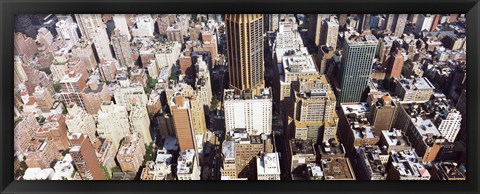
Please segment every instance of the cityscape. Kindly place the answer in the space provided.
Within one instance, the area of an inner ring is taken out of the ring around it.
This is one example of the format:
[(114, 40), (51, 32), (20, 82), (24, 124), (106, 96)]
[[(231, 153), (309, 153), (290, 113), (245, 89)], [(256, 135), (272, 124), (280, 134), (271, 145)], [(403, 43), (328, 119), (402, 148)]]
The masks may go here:
[(14, 53), (14, 180), (400, 180), (466, 180), (466, 14), (20, 14), (15, 16)]

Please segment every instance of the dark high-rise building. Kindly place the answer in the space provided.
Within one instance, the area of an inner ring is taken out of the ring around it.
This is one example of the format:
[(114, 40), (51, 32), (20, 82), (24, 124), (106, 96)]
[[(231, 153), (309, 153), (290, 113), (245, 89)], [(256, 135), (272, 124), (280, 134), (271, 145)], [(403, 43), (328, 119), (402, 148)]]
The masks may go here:
[(263, 43), (264, 19), (262, 14), (226, 14), (225, 18), (227, 38), (227, 50), (229, 73), (229, 80), (230, 88), (240, 90), (251, 89), (257, 94), (259, 93), (260, 89), (264, 87), (264, 47)]
[(360, 35), (355, 32), (345, 32), (344, 36), (342, 64), (341, 91), (339, 101), (340, 103), (349, 102), (360, 102), (362, 95), (367, 87), (367, 84), (371, 74), (373, 61), (376, 52), (376, 48), (378, 44), (378, 40), (372, 35)]
[(377, 95), (370, 95), (368, 100), (370, 108), (369, 120), (375, 128), (374, 132), (375, 136), (381, 136), (382, 131), (388, 131), (392, 127), (396, 106), (392, 99), (389, 95), (375, 96)]
[(82, 180), (106, 180), (101, 166), (96, 155), (95, 150), (88, 137), (89, 136), (79, 133), (74, 133), (68, 137), (72, 146), (72, 147), (69, 151), (72, 157), (77, 170), (79, 173)]
[(129, 39), (128, 35), (120, 31), (121, 30), (117, 28), (113, 30), (111, 38), (111, 41), (116, 58), (118, 60), (120, 68), (121, 67), (130, 67), (132, 66), (134, 61), (133, 60), (130, 45)]
[(400, 78), (404, 62), (404, 58), (402, 54), (402, 49), (398, 49), (395, 51), (390, 53), (383, 66), (387, 68), (387, 75), (390, 79), (394, 77)]

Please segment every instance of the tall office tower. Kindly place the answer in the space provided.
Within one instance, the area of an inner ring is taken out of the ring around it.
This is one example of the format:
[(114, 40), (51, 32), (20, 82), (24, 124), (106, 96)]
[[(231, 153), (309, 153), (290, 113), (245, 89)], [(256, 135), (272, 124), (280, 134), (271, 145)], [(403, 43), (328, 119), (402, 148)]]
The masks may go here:
[(86, 86), (85, 80), (84, 76), (80, 73), (76, 73), (72, 71), (71, 71), (60, 80), (61, 88), (61, 98), (63, 102), (67, 105), (73, 102), (74, 103), (78, 106), (85, 110), (85, 106), (82, 98), (81, 97), (81, 92)]
[(112, 18), (114, 22), (115, 26), (115, 28), (119, 29), (121, 33), (122, 34), (126, 35), (127, 39), (127, 41), (131, 40), (131, 36), (127, 21), (127, 18), (125, 14), (113, 14)]
[(329, 14), (311, 14), (309, 17), (309, 25), (308, 34), (310, 41), (315, 43), (315, 47), (318, 47), (320, 44), (320, 36), (322, 32), (323, 22), (323, 20), (329, 17)]
[(293, 113), (291, 113), (295, 119), (301, 122), (319, 122), (328, 121), (334, 117), (335, 110), (336, 100), (335, 96), (329, 84), (325, 75), (319, 76), (305, 76), (299, 77), (295, 87), (293, 88), (292, 93)]
[(358, 35), (353, 35), (351, 32), (345, 32), (344, 39), (342, 61), (342, 73), (340, 97), (339, 101), (340, 103), (349, 102), (360, 102), (362, 95), (367, 87), (367, 84), (372, 70), (372, 66), (378, 43), (378, 40), (372, 35), (359, 35), (355, 32), (352, 32)]
[(91, 79), (87, 87), (84, 88), (81, 94), (87, 113), (91, 115), (97, 115), (103, 102), (109, 102), (111, 101), (111, 97), (109, 94), (107, 85), (105, 83), (95, 82)]
[[(319, 75), (312, 55), (310, 55), (307, 49), (304, 45), (300, 33), (293, 27), (297, 24), (293, 21), (279, 22), (279, 30), (277, 34), (275, 42), (274, 55), (273, 57), (276, 62), (276, 68), (274, 72), (275, 80), (272, 85), (275, 89), (272, 90), (277, 93), (273, 96), (277, 105), (285, 102), (289, 102), (291, 83), (297, 81), (297, 77), (309, 75)], [(284, 105), (280, 106), (284, 108)]]
[[(115, 53), (116, 59), (117, 57), (119, 67), (123, 68), (130, 67), (134, 65), (134, 61), (132, 57), (132, 51), (130, 46), (129, 37), (122, 31), (118, 28), (117, 28), (112, 32), (111, 39), (111, 44), (113, 45), (113, 49)], [(119, 69), (121, 68), (116, 68)]]
[(14, 46), (14, 53), (15, 55), (19, 55), (23, 59), (27, 59), (27, 61), (31, 60), (38, 51), (38, 49), (34, 39), (25, 35), (26, 34), (19, 33), (15, 33)]
[(360, 31), (366, 30), (370, 30), (371, 26), (370, 27), (371, 14), (362, 14), (362, 18), (361, 22), (362, 21), (360, 25), (361, 29), (360, 27)]
[(435, 31), (435, 30), (437, 27), (439, 23), (440, 19), (440, 15), (439, 14), (435, 14), (437, 15), (434, 15), (434, 17), (430, 31), (431, 32)]
[(56, 23), (56, 30), (60, 38), (64, 41), (70, 46), (72, 46), (77, 43), (80, 39), (78, 34), (77, 31), (78, 26), (74, 23), (72, 18), (70, 17), (72, 16), (68, 16), (66, 20), (61, 20)]
[(112, 142), (115, 150), (118, 150), (121, 139), (127, 134), (130, 133), (130, 126), (128, 118), (128, 113), (125, 107), (111, 102), (103, 102), (100, 110), (98, 113), (98, 133), (100, 137), (108, 139)]
[(150, 120), (146, 106), (146, 105), (141, 102), (139, 98), (133, 98), (131, 104), (130, 113), (129, 117), (131, 129), (132, 132), (136, 132), (140, 134), (140, 136), (146, 144), (150, 144), (152, 141), (152, 137), (150, 131)]
[(386, 31), (390, 31), (390, 32), (394, 31), (396, 20), (398, 16), (398, 14), (387, 14), (386, 18), (386, 22), (385, 27), (384, 25)]
[(406, 24), (407, 22), (408, 14), (398, 14), (398, 19), (397, 17), (396, 22), (394, 30), (394, 36), (399, 37), (401, 37), (405, 29)]
[(15, 151), (19, 151), (23, 153), (28, 147), (31, 140), (34, 136), (36, 131), (41, 128), (41, 127), (33, 114), (28, 114), (23, 117), (21, 121), (17, 123), (14, 129), (14, 147)]
[(137, 15), (135, 18), (135, 25), (133, 29), (132, 27), (132, 36), (137, 37), (153, 37), (154, 35), (155, 25), (155, 21), (150, 14), (140, 14), (142, 15)]
[(97, 52), (98, 58), (100, 61), (105, 60), (112, 60), (113, 58), (110, 48), (110, 43), (108, 35), (106, 29), (106, 24), (103, 23), (102, 19), (101, 14), (75, 14), (76, 19), (82, 35), (82, 38), (84, 38), (91, 43), (92, 41)]
[(387, 131), (391, 129), (393, 123), (394, 117), (395, 112), (397, 107), (390, 95), (375, 95), (373, 94), (368, 97), (367, 103), (370, 108), (370, 113), (368, 119), (374, 127), (375, 131), (374, 130), (376, 136), (381, 136), (382, 131)]
[(105, 180), (105, 176), (102, 169), (100, 162), (99, 162), (94, 148), (87, 135), (80, 133), (72, 133), (69, 137), (72, 147), (69, 152), (73, 159), (73, 162), (82, 180)]
[(320, 38), (320, 45), (325, 45), (331, 47), (333, 47), (333, 50), (335, 50), (337, 45), (339, 26), (338, 22), (334, 15), (329, 17), (331, 18), (326, 18), (322, 23), (321, 33)]
[(339, 21), (339, 25), (342, 26), (346, 25), (347, 23), (348, 14), (338, 14)]
[(83, 62), (85, 66), (92, 70), (97, 68), (97, 64), (93, 50), (91, 43), (87, 43), (89, 42), (84, 39), (81, 39), (72, 49), (72, 56), (79, 59)]
[(279, 18), (279, 14), (268, 14), (268, 27), (267, 31), (271, 31), (273, 32), (278, 30)]
[(415, 28), (414, 30), (415, 34), (419, 35), (422, 31), (427, 30), (425, 31), (430, 31), (434, 20), (434, 15), (426, 14), (420, 14), (418, 17), (417, 24), (416, 22)]
[(54, 99), (53, 99), (51, 94), (50, 93), (46, 88), (41, 86), (37, 86), (35, 89), (35, 91), (33, 94), (37, 103), (39, 107), (42, 112), (48, 113), (52, 107), (54, 102)]
[(387, 72), (386, 72), (389, 79), (391, 79), (394, 77), (400, 78), (404, 62), (404, 58), (405, 58), (402, 52), (404, 50), (400, 48), (395, 48), (395, 51), (391, 50), (390, 54), (384, 63), (384, 67), (388, 68), (387, 69)]
[(75, 14), (75, 18), (76, 20), (82, 36), (82, 38), (84, 38), (87, 40), (91, 40), (93, 39), (95, 35), (94, 35), (97, 28), (100, 27), (106, 28), (105, 24), (103, 23), (101, 14)]
[(226, 129), (227, 132), (240, 128), (246, 129), (249, 135), (271, 134), (272, 130), (272, 96), (270, 87), (261, 90), (260, 96), (253, 95), (251, 91), (245, 90), (242, 95), (235, 94), (235, 90), (230, 89), (224, 90), (224, 105)]
[(462, 92), (459, 98), (455, 108), (459, 111), (462, 116), (463, 116), (461, 124), (461, 128), (457, 136), (457, 140), (461, 140), (466, 141), (466, 106), (467, 104), (466, 99), (466, 90), (462, 90)]
[(174, 129), (175, 127), (176, 134), (178, 141), (180, 150), (183, 151), (191, 149), (196, 149), (196, 139), (194, 135), (194, 132), (192, 120), (192, 115), (190, 107), (190, 103), (189, 100), (182, 96), (175, 96), (170, 99), (170, 108), (173, 119)]
[(253, 90), (255, 94), (259, 94), (260, 88), (264, 88), (264, 43), (263, 38), (264, 28), (263, 30), (264, 20), (263, 15), (259, 14), (226, 14), (225, 18), (227, 38), (227, 52), (229, 72), (229, 80), (230, 88), (240, 90), (250, 89)]
[(123, 172), (137, 172), (142, 165), (143, 159), (146, 151), (145, 144), (143, 140), (138, 133), (128, 133), (123, 139), (121, 143), (121, 147), (119, 148), (117, 153), (116, 158)]
[(96, 138), (95, 134), (96, 132), (96, 128), (94, 118), (85, 111), (77, 106), (75, 103), (72, 103), (67, 105), (68, 115), (67, 113), (66, 120), (66, 124), (70, 133), (81, 133), (87, 135), (92, 143), (92, 144), (95, 142)]
[(114, 59), (110, 48), (110, 42), (106, 29), (106, 27), (97, 27), (93, 33), (93, 40), (94, 46), (98, 56), (99, 62), (105, 61), (112, 60)]

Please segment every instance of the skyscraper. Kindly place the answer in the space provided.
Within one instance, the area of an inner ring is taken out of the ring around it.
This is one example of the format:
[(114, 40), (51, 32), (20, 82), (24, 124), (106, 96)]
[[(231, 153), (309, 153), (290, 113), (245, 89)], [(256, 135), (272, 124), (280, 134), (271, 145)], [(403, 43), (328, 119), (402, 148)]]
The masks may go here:
[(401, 37), (404, 31), (407, 20), (408, 14), (398, 14), (398, 19), (396, 19), (396, 23), (394, 31), (394, 35), (397, 37)]
[(434, 15), (426, 14), (420, 14), (416, 23), (415, 29), (414, 30), (415, 34), (419, 35), (423, 30), (430, 31), (433, 23), (434, 21)]
[(88, 139), (88, 136), (80, 133), (75, 133), (68, 137), (73, 147), (69, 151), (72, 157), (77, 170), (82, 180), (105, 180), (105, 177), (101, 167), (100, 163), (97, 158), (95, 150), (93, 146)]
[(372, 66), (378, 42), (374, 35), (359, 35), (354, 31), (355, 35), (350, 32), (345, 32), (344, 39), (342, 61), (342, 70), (341, 89), (339, 103), (350, 102), (360, 102), (363, 93), (367, 87), (367, 84), (372, 70)]
[(190, 101), (182, 96), (176, 96), (172, 98), (170, 107), (173, 118), (173, 122), (179, 144), (180, 151), (183, 151), (196, 148), (196, 146), (192, 121), (192, 115), (191, 110), (189, 105)]
[(130, 44), (128, 35), (127, 35), (122, 31), (120, 29), (116, 28), (112, 33), (111, 38), (111, 44), (112, 44), (115, 55), (118, 61), (119, 67), (128, 67), (132, 66), (134, 61), (133, 61)]
[(322, 21), (330, 15), (327, 14), (311, 14), (309, 18), (309, 26), (308, 33), (310, 41), (314, 42), (316, 47), (320, 45), (320, 37), (322, 30), (323, 26), (323, 22)]
[(257, 94), (259, 93), (259, 89), (264, 87), (264, 43), (263, 39), (264, 23), (264, 19), (262, 14), (226, 14), (225, 18), (227, 37), (227, 50), (229, 73), (229, 80), (230, 88), (239, 90), (252, 89)]
[(338, 36), (339, 26), (337, 19), (336, 20), (335, 16), (330, 16), (330, 18), (328, 18), (322, 22), (322, 26), (321, 30), (322, 30), (320, 37), (320, 45), (324, 45), (333, 47), (333, 50), (335, 50), (337, 45)]
[(128, 42), (131, 38), (131, 37), (127, 21), (127, 16), (124, 14), (113, 14), (112, 18), (114, 22), (116, 28), (120, 30), (120, 32), (124, 34), (128, 38), (127, 40)]

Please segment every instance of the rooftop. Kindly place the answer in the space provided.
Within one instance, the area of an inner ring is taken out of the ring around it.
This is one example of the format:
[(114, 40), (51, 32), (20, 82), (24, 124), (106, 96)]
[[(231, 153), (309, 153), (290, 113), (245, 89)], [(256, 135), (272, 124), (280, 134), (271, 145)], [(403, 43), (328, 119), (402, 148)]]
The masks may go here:
[(118, 152), (119, 156), (121, 154), (132, 154), (137, 148), (139, 146), (140, 138), (137, 132), (132, 134), (127, 134), (124, 138)]
[(225, 158), (235, 158), (235, 141), (224, 141), (222, 144), (222, 152)]
[(371, 171), (374, 174), (382, 176), (386, 175), (386, 170), (385, 166), (381, 163), (380, 155), (389, 155), (383, 150), (382, 150), (377, 146), (369, 146), (365, 147), (360, 147), (358, 150), (358, 154), (359, 152), (360, 156), (365, 162), (367, 166)]
[(422, 77), (418, 78), (408, 79), (404, 78), (400, 79), (399, 82), (404, 89), (407, 90), (431, 90), (435, 89), (435, 88), (431, 82), (425, 77)]
[(345, 115), (347, 120), (349, 123), (353, 132), (355, 139), (374, 138), (374, 126), (372, 126), (369, 122), (367, 118), (368, 112), (369, 114), (369, 109), (366, 103), (360, 102), (362, 103), (343, 103), (342, 102), (341, 107)]
[(244, 91), (243, 94), (239, 94), (238, 92), (233, 89), (225, 89), (224, 92), (224, 101), (234, 101), (253, 100), (272, 99), (272, 92), (271, 88), (264, 88), (260, 90), (260, 95), (256, 96), (249, 90)]
[(355, 176), (349, 160), (348, 158), (337, 158), (332, 160), (328, 160), (322, 159), (321, 162), (320, 166), (322, 167), (324, 176), (326, 180), (355, 180)]
[(344, 34), (345, 39), (347, 43), (351, 46), (370, 45), (376, 45), (378, 44), (378, 40), (377, 39), (374, 35), (370, 34), (366, 35), (362, 35), (355, 31), (346, 31)]
[(391, 152), (392, 166), (394, 168), (399, 172), (401, 177), (430, 177), (430, 175), (428, 171), (425, 167), (421, 162), (421, 158), (419, 158), (415, 151), (411, 150), (403, 150), (405, 151), (397, 152)]
[(303, 154), (314, 154), (313, 142), (310, 138), (310, 140), (293, 139), (291, 140), (290, 141), (290, 146), (292, 151), (292, 155)]
[(257, 175), (265, 175), (280, 174), (280, 166), (278, 153), (264, 153), (260, 155), (262, 156), (258, 156), (256, 157), (257, 171)]
[(385, 131), (382, 131), (382, 135), (385, 139), (386, 140), (388, 145), (390, 146), (405, 145), (409, 145), (409, 142), (408, 144), (407, 139), (403, 132), (401, 130), (397, 130), (387, 131), (383, 130)]
[(191, 173), (193, 168), (195, 157), (195, 151), (193, 150), (187, 150), (180, 152), (180, 156), (178, 157), (177, 170), (177, 174), (186, 174)]

